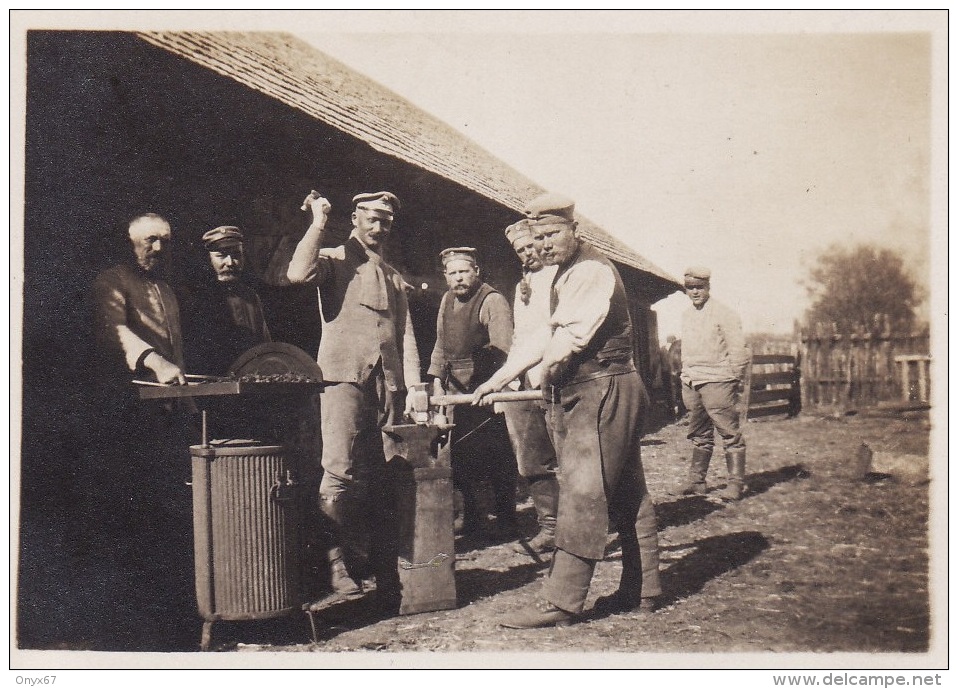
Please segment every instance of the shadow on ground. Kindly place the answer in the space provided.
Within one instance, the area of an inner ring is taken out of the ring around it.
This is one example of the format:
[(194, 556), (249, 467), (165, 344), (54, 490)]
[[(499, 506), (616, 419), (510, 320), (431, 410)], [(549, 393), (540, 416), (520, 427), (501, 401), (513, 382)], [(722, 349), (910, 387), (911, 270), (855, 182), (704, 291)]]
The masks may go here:
[(747, 531), (703, 538), (690, 543), (663, 547), (662, 552), (693, 550), (662, 570), (662, 587), (667, 593), (663, 604), (671, 604), (701, 591), (706, 583), (711, 580), (744, 565), (770, 546), (769, 542), (761, 532)]
[[(724, 504), (714, 496), (713, 487), (707, 495), (695, 495), (678, 497), (668, 502), (660, 502), (655, 505), (656, 516), (659, 530), (671, 527), (683, 526), (703, 519), (715, 512), (724, 508)], [(808, 478), (811, 474), (800, 464), (787, 466), (773, 471), (762, 472), (746, 475), (748, 490), (743, 499), (747, 499), (768, 491), (772, 486), (795, 480)]]

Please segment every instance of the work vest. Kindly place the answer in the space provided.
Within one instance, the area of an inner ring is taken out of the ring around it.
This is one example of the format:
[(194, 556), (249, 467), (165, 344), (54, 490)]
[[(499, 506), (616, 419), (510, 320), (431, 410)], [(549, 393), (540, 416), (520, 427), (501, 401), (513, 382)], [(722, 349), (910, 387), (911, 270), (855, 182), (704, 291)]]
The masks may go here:
[[(554, 386), (568, 385), (596, 378), (627, 373), (635, 371), (632, 330), (632, 324), (628, 309), (628, 302), (621, 276), (611, 263), (589, 245), (583, 245), (569, 269), (574, 268), (575, 264), (583, 260), (598, 260), (607, 265), (612, 270), (615, 277), (615, 286), (610, 302), (608, 314), (592, 339), (583, 351), (573, 355), (569, 366), (558, 380), (553, 381)], [(551, 312), (555, 312), (559, 296), (554, 286), (556, 281), (565, 271), (560, 269), (554, 281), (551, 296)]]
[(466, 303), (459, 302), (460, 308), (454, 310), (457, 300), (452, 293), (448, 293), (442, 313), (444, 341), (442, 344), (444, 357), (446, 361), (442, 375), (444, 386), (451, 392), (473, 392), (475, 382), (483, 382), (491, 376), (502, 362), (496, 362), (489, 347), (490, 341), (488, 330), (479, 320), (480, 310), (485, 299), (497, 291), (484, 282)]

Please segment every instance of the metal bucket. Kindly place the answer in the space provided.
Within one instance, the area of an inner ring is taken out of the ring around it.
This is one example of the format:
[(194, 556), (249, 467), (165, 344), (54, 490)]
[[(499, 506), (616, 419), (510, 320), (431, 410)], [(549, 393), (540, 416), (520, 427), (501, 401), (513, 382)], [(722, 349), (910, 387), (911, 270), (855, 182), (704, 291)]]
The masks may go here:
[(192, 463), (195, 570), (198, 611), (205, 621), (202, 646), (208, 647), (211, 624), (219, 620), (250, 620), (272, 618), (299, 612), (301, 608), (300, 564), (299, 499), (294, 469), (282, 446), (262, 444), (251, 440), (210, 441), (209, 446), (191, 446)]

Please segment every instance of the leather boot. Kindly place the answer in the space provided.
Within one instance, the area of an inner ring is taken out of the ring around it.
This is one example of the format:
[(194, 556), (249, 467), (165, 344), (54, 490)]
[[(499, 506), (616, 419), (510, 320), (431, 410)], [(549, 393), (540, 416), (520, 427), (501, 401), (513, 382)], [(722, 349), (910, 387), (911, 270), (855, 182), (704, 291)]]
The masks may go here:
[(745, 448), (738, 448), (726, 451), (726, 461), (728, 473), (727, 485), (720, 495), (723, 500), (734, 501), (740, 500), (746, 489), (744, 481), (745, 474), (746, 452)]
[(362, 595), (363, 591), (362, 587), (356, 582), (348, 572), (343, 557), (341, 549), (337, 547), (329, 549), (330, 571), (330, 585), (333, 593), (342, 598), (355, 598)]
[(327, 555), (329, 565), (331, 597), (336, 598), (354, 598), (362, 595), (363, 591), (361, 587), (350, 575), (346, 566), (343, 549), (341, 545), (343, 537), (349, 526), (347, 522), (347, 505), (345, 499), (321, 499), (319, 507), (322, 513), (323, 525), (329, 544)]
[(548, 627), (565, 627), (571, 625), (574, 618), (572, 614), (555, 606), (549, 602), (540, 599), (532, 606), (522, 611), (508, 615), (498, 623), (501, 627), (516, 629), (524, 629)]
[(538, 555), (551, 552), (555, 547), (555, 535), (559, 488), (558, 482), (553, 475), (529, 483), (529, 493), (535, 507), (540, 530), (535, 536), (523, 542), (517, 543), (513, 546), (513, 551), (534, 557)]
[[(594, 607), (595, 613), (601, 615), (629, 612), (654, 612), (658, 607), (661, 590), (658, 579), (654, 582), (645, 582), (643, 574), (643, 558), (639, 540), (634, 532), (625, 531), (619, 533), (621, 548), (621, 571), (619, 587), (615, 593), (597, 598)], [(649, 557), (654, 563), (654, 569), (658, 568), (657, 551), (654, 558)], [(645, 595), (648, 591), (651, 595)]]
[(697, 494), (701, 495), (707, 493), (707, 487), (706, 478), (712, 454), (712, 450), (706, 448), (694, 447), (692, 453), (689, 469), (689, 476), (688, 483), (684, 484), (673, 494), (678, 495), (693, 495)]

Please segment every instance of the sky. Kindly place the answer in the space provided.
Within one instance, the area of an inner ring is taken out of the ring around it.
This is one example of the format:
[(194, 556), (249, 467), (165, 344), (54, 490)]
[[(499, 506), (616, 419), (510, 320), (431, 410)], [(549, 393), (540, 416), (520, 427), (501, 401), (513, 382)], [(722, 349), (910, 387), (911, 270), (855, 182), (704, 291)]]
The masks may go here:
[[(677, 279), (693, 263), (712, 268), (712, 297), (738, 309), (747, 332), (790, 333), (808, 305), (803, 281), (817, 257), (834, 244), (872, 243), (894, 250), (932, 298), (927, 312), (934, 324), (947, 318), (947, 11), (727, 11), (278, 10), (77, 12), (18, 13), (14, 20), (79, 28), (288, 32), (371, 78), (454, 128), (541, 186), (574, 198), (579, 211)], [(677, 332), (688, 299), (679, 292), (655, 304), (661, 340)]]
[[(425, 12), (392, 17), (394, 22), (304, 21), (291, 32), (452, 126), (541, 186), (576, 199), (577, 210), (679, 279), (687, 265), (702, 264), (713, 269), (712, 296), (738, 309), (747, 332), (790, 333), (808, 305), (803, 281), (817, 256), (834, 244), (874, 243), (897, 252), (922, 286), (931, 289), (934, 170), (932, 118), (936, 83), (932, 73), (937, 47), (929, 31), (940, 23), (912, 13), (830, 12), (827, 27), (809, 21), (820, 13), (594, 12), (579, 13)], [(676, 333), (688, 298), (678, 293), (656, 304), (661, 339)]]

